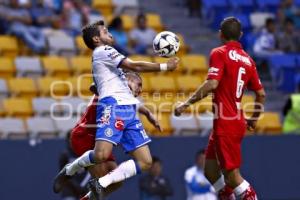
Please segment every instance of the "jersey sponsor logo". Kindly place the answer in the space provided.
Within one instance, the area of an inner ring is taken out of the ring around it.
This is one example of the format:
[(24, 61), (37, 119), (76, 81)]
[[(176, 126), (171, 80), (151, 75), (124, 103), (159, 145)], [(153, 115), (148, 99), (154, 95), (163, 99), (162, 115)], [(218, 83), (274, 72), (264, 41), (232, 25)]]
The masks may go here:
[(116, 129), (121, 131), (124, 130), (124, 121), (121, 119), (116, 119), (115, 123), (115, 127)]
[(102, 116), (100, 120), (100, 124), (99, 127), (101, 127), (101, 128), (105, 126), (106, 125), (110, 125), (111, 111), (111, 107), (113, 106), (106, 106), (104, 109), (103, 113), (102, 111)]
[(217, 77), (219, 69), (215, 67), (210, 67), (208, 71), (208, 74), (211, 75), (216, 75)]
[(114, 52), (109, 53), (107, 56), (113, 60), (122, 55), (118, 52), (116, 51), (112, 51)]
[(245, 56), (243, 56), (239, 54), (234, 50), (230, 50), (229, 53), (229, 58), (234, 61), (238, 62), (239, 61), (243, 62), (248, 65), (251, 65), (251, 62), (249, 58)]
[(110, 128), (106, 128), (104, 132), (105, 136), (110, 137), (112, 137), (113, 133), (113, 130)]

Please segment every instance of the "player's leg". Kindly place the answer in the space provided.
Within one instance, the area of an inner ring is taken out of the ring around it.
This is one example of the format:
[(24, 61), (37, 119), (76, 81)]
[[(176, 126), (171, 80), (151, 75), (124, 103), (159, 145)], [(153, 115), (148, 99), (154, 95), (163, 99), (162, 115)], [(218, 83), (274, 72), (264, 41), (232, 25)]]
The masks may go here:
[(213, 186), (220, 200), (234, 200), (235, 198), (234, 193), (233, 195), (233, 190), (225, 184), (225, 180), (218, 162), (216, 153), (215, 148), (215, 139), (213, 134), (212, 134), (209, 140), (209, 142), (206, 151), (205, 167), (204, 170), (206, 178), (208, 179)]
[[(147, 145), (151, 140), (147, 135), (140, 121), (134, 117), (135, 118), (127, 121), (127, 125), (124, 131), (121, 139), (119, 144), (122, 144), (124, 150), (132, 155), (135, 159), (128, 160), (122, 163), (114, 170), (110, 173), (105, 176), (100, 178), (97, 183), (93, 183), (95, 187), (99, 187), (97, 184), (99, 183), (102, 188), (105, 188), (114, 183), (120, 182), (133, 176), (147, 170), (151, 167), (152, 163), (152, 159), (149, 148)], [(135, 109), (133, 114), (136, 115)]]
[(235, 195), (238, 199), (245, 200), (256, 200), (257, 198), (256, 194), (254, 190), (246, 180), (242, 177), (240, 173), (239, 168), (241, 164), (241, 143), (243, 136), (218, 136), (216, 140), (216, 150), (218, 159), (224, 175), (226, 185), (231, 188), (232, 188)]

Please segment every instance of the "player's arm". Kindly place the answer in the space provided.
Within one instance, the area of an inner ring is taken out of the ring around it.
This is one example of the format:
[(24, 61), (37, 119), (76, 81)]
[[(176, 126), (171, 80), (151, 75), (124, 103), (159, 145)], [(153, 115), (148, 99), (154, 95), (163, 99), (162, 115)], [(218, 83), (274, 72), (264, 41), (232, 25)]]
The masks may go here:
[(263, 112), (264, 108), (264, 104), (266, 96), (265, 90), (264, 90), (258, 75), (256, 68), (255, 67), (252, 75), (247, 86), (247, 88), (255, 92), (256, 97), (255, 99), (255, 103), (254, 110), (252, 116), (248, 119), (247, 120), (247, 126), (248, 130), (252, 131), (255, 129), (257, 121), (261, 113)]
[(178, 116), (186, 109), (192, 104), (204, 98), (210, 93), (215, 90), (218, 86), (223, 74), (224, 63), (223, 52), (221, 52), (217, 50), (212, 50), (210, 57), (209, 65), (210, 67), (208, 73), (207, 80), (194, 92), (192, 96), (188, 98), (185, 102), (181, 103), (176, 107), (175, 111), (175, 115)]
[(128, 58), (124, 59), (122, 62), (120, 66), (121, 67), (125, 69), (137, 72), (150, 72), (167, 71), (171, 71), (175, 70), (178, 65), (179, 61), (179, 58), (175, 57), (168, 60), (167, 63), (155, 63), (143, 61), (134, 61)]
[(138, 110), (140, 114), (145, 115), (147, 119), (155, 128), (161, 132), (162, 132), (162, 129), (158, 121), (148, 108), (142, 105), (143, 106), (140, 106)]
[(257, 121), (259, 117), (264, 110), (264, 105), (266, 94), (264, 89), (262, 87), (262, 89), (255, 91), (256, 98), (255, 99), (255, 103), (254, 110), (252, 116), (248, 119), (247, 120), (247, 127), (249, 131), (253, 131), (255, 130)]
[(186, 109), (191, 105), (195, 103), (208, 96), (208, 94), (209, 94), (217, 88), (219, 84), (219, 82), (218, 80), (210, 79), (208, 80), (207, 80), (194, 92), (192, 96), (190, 96), (187, 100), (176, 107), (175, 111), (175, 115), (178, 116)]

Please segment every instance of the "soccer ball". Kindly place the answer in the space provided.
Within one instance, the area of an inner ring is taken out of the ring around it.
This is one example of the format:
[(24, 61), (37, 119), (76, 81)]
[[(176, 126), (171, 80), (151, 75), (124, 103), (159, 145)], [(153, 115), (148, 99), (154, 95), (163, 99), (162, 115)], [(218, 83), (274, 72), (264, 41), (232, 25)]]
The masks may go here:
[(162, 57), (170, 57), (175, 55), (178, 51), (180, 46), (180, 42), (177, 36), (172, 32), (168, 31), (164, 31), (157, 34), (153, 41), (153, 47), (155, 54), (156, 54)]

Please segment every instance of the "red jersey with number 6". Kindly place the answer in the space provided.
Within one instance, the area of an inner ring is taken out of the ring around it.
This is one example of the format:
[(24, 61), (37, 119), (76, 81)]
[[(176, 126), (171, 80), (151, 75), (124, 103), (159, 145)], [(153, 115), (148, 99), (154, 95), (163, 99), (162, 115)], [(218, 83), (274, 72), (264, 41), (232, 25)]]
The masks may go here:
[(209, 64), (209, 70), (207, 79), (219, 80), (219, 84), (217, 88), (213, 93), (213, 109), (215, 117), (214, 122), (214, 133), (220, 135), (226, 135), (230, 134), (237, 135), (244, 134), (246, 130), (246, 126), (244, 116), (241, 107), (241, 101), (245, 88), (255, 91), (259, 90), (263, 88), (258, 76), (255, 63), (251, 57), (244, 51), (240, 43), (235, 41), (231, 41), (220, 47), (213, 49), (211, 52)]

